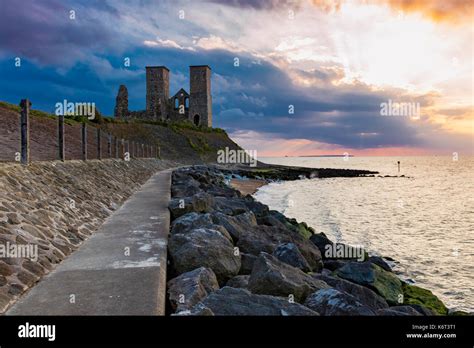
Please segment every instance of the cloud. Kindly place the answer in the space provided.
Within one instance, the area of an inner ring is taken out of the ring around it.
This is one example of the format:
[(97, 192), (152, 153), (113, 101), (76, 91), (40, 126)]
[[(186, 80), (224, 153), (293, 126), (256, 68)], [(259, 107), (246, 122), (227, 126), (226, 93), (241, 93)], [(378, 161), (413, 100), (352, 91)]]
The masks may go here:
[(243, 51), (241, 47), (234, 43), (223, 39), (223, 38), (213, 35), (211, 35), (208, 37), (198, 38), (200, 39), (196, 40), (195, 45), (200, 48), (207, 50), (219, 49), (224, 50), (235, 52), (239, 52)]
[(195, 48), (182, 46), (172, 40), (163, 40), (158, 38), (155, 40), (146, 40), (142, 43), (146, 46), (151, 47), (165, 47), (174, 48), (182, 50), (189, 50), (193, 51), (194, 49)]
[(442, 0), (387, 0), (388, 4), (394, 8), (397, 9), (408, 12), (418, 12), (435, 21), (448, 21), (452, 23), (456, 23), (462, 21), (473, 21), (474, 2), (471, 0), (448, 0), (450, 1)]
[[(113, 38), (111, 27), (106, 25), (105, 16), (117, 17), (117, 13), (105, 3), (92, 1), (87, 8), (79, 4), (71, 5), (66, 2), (51, 0), (39, 2), (31, 0), (19, 1), (21, 2), (6, 1), (2, 2), (2, 9), (0, 13), (0, 54), (4, 56), (12, 56), (29, 59), (42, 64), (53, 64), (67, 66), (71, 66), (78, 60), (86, 59), (92, 50), (99, 53)], [(75, 11), (75, 19), (71, 19), (70, 11)], [(94, 5), (100, 6), (95, 10)], [(101, 16), (96, 15), (100, 12)]]
[(292, 6), (296, 6), (298, 2), (297, 0), (210, 0), (210, 2), (222, 5), (234, 7), (245, 8), (249, 8), (259, 10), (267, 10), (284, 7)]

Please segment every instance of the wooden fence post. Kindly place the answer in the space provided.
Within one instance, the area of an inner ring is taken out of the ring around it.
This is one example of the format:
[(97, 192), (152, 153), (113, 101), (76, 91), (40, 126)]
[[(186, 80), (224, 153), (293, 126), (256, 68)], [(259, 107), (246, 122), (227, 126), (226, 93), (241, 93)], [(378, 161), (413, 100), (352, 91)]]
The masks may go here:
[(119, 151), (118, 138), (116, 137), (114, 137), (115, 151), (115, 158), (119, 158)]
[(124, 140), (122, 137), (121, 142), (121, 148), (120, 155), (121, 159), (124, 159), (125, 149)]
[(112, 138), (111, 134), (108, 134), (107, 139), (107, 149), (108, 157), (110, 158), (112, 157), (112, 153), (111, 138)]
[(58, 115), (58, 158), (61, 162), (65, 160), (65, 143), (64, 138), (65, 140), (64, 123), (64, 115)]
[(82, 158), (85, 162), (87, 159), (87, 127), (86, 123), (82, 123)]
[(101, 129), (99, 128), (97, 128), (97, 156), (98, 160), (102, 160), (102, 156), (101, 139)]
[(25, 165), (29, 164), (30, 158), (30, 152), (29, 129), (29, 114), (31, 103), (28, 99), (22, 99), (20, 103), (21, 108), (20, 125), (21, 138), (20, 142), (21, 150), (21, 163)]

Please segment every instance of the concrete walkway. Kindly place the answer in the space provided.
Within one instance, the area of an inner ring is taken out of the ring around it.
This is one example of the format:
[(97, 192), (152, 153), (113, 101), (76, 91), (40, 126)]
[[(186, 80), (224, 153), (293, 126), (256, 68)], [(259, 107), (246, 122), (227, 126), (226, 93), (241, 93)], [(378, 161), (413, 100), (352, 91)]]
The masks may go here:
[(170, 219), (167, 206), (170, 198), (171, 170), (166, 170), (155, 174), (112, 215), (104, 223), (99, 230), (54, 270), (35, 286), (5, 314), (9, 315), (165, 315), (167, 247)]

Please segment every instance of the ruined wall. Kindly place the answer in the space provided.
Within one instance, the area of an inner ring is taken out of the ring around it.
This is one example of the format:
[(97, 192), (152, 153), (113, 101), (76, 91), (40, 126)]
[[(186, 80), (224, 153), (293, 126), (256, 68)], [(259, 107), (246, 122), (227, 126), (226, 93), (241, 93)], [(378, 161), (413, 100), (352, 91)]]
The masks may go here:
[(175, 95), (170, 98), (169, 93), (169, 70), (163, 66), (157, 66), (155, 67), (146, 67), (146, 112), (140, 111), (128, 111), (128, 93), (125, 86), (121, 84), (116, 100), (115, 117), (120, 119), (135, 118), (176, 122), (189, 121), (197, 125), (212, 127), (212, 106), (211, 83), (211, 69), (207, 66), (190, 66), (190, 95), (182, 88)]
[(118, 119), (124, 119), (128, 118), (129, 114), (128, 105), (128, 91), (125, 85), (120, 85), (117, 97), (116, 98), (116, 105), (114, 111), (114, 117)]

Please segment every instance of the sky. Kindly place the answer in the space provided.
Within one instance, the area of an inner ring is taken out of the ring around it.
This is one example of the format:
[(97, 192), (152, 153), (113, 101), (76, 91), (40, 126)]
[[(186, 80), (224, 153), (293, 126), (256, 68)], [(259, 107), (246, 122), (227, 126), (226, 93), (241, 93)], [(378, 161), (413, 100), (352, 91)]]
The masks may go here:
[[(212, 69), (213, 125), (225, 129), (233, 139), (248, 150), (257, 151), (259, 156), (340, 155), (347, 153), (358, 156), (417, 155), (474, 155), (474, 6), (471, 0), (334, 0), (279, 0), (135, 1), (75, 0), (0, 0), (0, 100), (18, 104), (21, 98), (30, 97), (34, 108), (52, 112), (56, 103), (66, 100), (76, 102), (94, 102), (102, 114), (112, 115), (119, 84), (125, 84), (128, 89), (130, 110), (145, 109), (145, 65), (166, 65), (171, 71), (171, 96), (182, 87), (189, 91), (189, 65), (209, 65)], [(388, 115), (380, 111), (389, 104), (419, 107), (401, 116), (393, 108)]]

